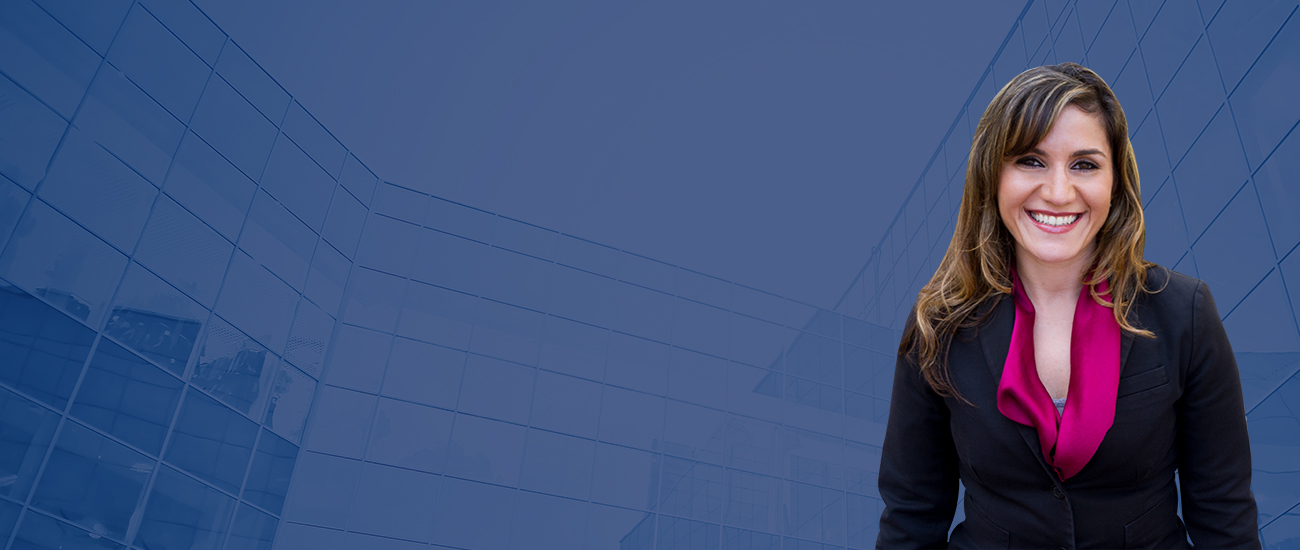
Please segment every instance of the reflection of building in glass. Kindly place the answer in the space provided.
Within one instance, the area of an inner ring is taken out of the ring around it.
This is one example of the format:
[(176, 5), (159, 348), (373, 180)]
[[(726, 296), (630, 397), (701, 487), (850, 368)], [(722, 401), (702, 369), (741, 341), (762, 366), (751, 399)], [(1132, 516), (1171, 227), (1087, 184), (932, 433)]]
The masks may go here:
[(263, 373), (266, 360), (266, 350), (243, 349), (238, 351), (234, 357), (220, 357), (209, 362), (200, 362), (191, 378), (192, 382), (223, 398), (223, 401), (231, 402), (236, 409), (247, 413), (253, 402), (261, 392), (259, 385)]
[(138, 352), (162, 363), (174, 372), (184, 368), (197, 339), (201, 321), (174, 317), (134, 308), (116, 307), (111, 313), (104, 333)]
[(87, 320), (90, 312), (90, 308), (88, 304), (74, 294), (67, 292), (43, 287), (35, 290), (34, 294), (40, 296), (74, 317), (83, 320)]
[(16, 0), (0, 5), (0, 38), (23, 46), (0, 62), (0, 306), (0, 547), (275, 548), (391, 548), (429, 545), (456, 548), (871, 548), (881, 507), (875, 482), (901, 318), (948, 242), (974, 119), (1000, 83), (1030, 65), (1080, 59), (1101, 72), (1125, 102), (1143, 172), (1150, 258), (1209, 281), (1238, 353), (1250, 416), (1263, 535), (1270, 546), (1300, 537), (1295, 480), (1300, 341), (1291, 300), (1300, 231), (1286, 214), (1294, 188), (1298, 112), (1287, 94), (1300, 46), (1295, 4), (1252, 5), (1028, 3), (890, 228), (834, 311), (828, 311), (380, 181), (199, 10), (185, 0), (96, 3), (93, 16), (40, 0)]
[(75, 387), (82, 365), (90, 353), (95, 333), (65, 316), (52, 310), (38, 299), (11, 286), (3, 285), (0, 289), (0, 378), (9, 388), (20, 391), (45, 404), (58, 409), (65, 407)]

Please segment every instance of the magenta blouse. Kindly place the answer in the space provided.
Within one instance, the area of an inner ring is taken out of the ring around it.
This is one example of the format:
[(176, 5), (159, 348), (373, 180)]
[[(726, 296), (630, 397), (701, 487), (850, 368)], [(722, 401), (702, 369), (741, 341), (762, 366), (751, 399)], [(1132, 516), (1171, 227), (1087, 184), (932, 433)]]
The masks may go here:
[[(1086, 284), (1081, 291), (1074, 315), (1071, 337), (1069, 389), (1063, 414), (1059, 414), (1036, 369), (1033, 336), (1035, 310), (1013, 269), (1012, 274), (1015, 305), (1015, 317), (1009, 350), (997, 393), (998, 409), (1004, 416), (1020, 424), (1035, 428), (1038, 433), (1044, 458), (1062, 480), (1072, 477), (1082, 469), (1095, 453), (1114, 420), (1120, 365), (1120, 328), (1111, 310), (1092, 299)], [(1103, 295), (1108, 292), (1108, 285), (1103, 281), (1097, 288)]]

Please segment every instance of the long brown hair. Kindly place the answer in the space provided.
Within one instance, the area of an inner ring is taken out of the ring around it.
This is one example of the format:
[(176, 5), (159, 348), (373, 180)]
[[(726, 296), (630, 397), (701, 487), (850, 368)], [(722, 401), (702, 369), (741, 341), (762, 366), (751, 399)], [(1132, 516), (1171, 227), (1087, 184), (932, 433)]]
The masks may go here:
[[(981, 118), (973, 138), (954, 235), (935, 274), (920, 291), (913, 311), (914, 321), (906, 328), (899, 349), (917, 364), (929, 385), (938, 393), (964, 400), (951, 384), (946, 358), (951, 339), (960, 328), (974, 326), (983, 320), (976, 313), (992, 301), (1012, 292), (1010, 268), (1014, 258), (1014, 239), (1001, 221), (998, 205), (998, 189), (1004, 160), (1029, 152), (1051, 131), (1061, 111), (1070, 104), (1099, 117), (1104, 127), (1113, 156), (1114, 177), (1109, 214), (1096, 238), (1090, 273), (1084, 280), (1096, 302), (1112, 308), (1120, 329), (1149, 338), (1155, 335), (1130, 323), (1126, 316), (1139, 292), (1153, 292), (1145, 287), (1147, 268), (1153, 265), (1143, 259), (1145, 229), (1140, 199), (1139, 178), (1124, 113), (1112, 90), (1096, 73), (1073, 62), (1030, 69), (1013, 78), (994, 97)], [(1109, 281), (1109, 301), (1097, 292), (1099, 282)]]

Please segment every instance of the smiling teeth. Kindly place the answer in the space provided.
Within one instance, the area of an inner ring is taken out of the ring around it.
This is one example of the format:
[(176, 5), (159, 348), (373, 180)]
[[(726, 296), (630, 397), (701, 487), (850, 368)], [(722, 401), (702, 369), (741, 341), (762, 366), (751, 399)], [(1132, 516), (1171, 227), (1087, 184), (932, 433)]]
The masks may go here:
[(1029, 213), (1034, 220), (1047, 225), (1058, 226), (1069, 225), (1078, 219), (1079, 215), (1077, 214), (1069, 216), (1051, 216), (1034, 213)]

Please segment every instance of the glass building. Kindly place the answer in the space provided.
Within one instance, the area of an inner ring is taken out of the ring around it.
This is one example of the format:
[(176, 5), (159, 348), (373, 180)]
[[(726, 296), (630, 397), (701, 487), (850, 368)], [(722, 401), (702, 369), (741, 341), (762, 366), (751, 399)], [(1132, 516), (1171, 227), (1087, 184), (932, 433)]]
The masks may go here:
[(1300, 223), (1287, 215), (1291, 194), (1300, 198), (1300, 139), (1291, 135), (1300, 114), (1291, 92), (1300, 84), (1300, 21), (1295, 3), (1030, 1), (1014, 24), (878, 246), (838, 305), (829, 311), (381, 181), (192, 3), (185, 0), (0, 1), (0, 422), (0, 548), (280, 549), (533, 548), (825, 549), (873, 547), (880, 508), (875, 482), (900, 322), (950, 238), (972, 126), (998, 85), (1031, 65), (1081, 60), (1113, 84), (1128, 113), (1143, 175), (1150, 259), (1210, 282), (1233, 341), (1245, 382), (1262, 534), (1268, 547), (1300, 545), (1300, 337), (1288, 288), (1297, 284)]

